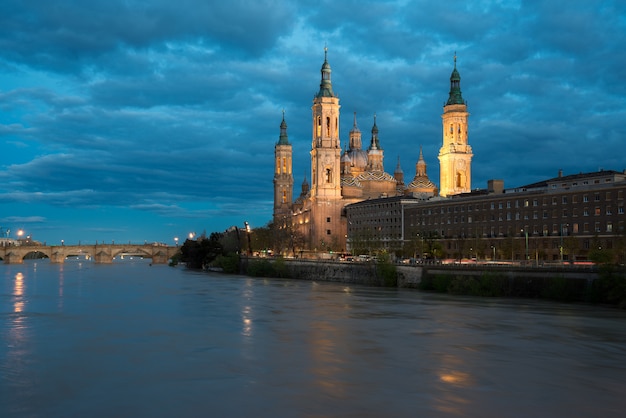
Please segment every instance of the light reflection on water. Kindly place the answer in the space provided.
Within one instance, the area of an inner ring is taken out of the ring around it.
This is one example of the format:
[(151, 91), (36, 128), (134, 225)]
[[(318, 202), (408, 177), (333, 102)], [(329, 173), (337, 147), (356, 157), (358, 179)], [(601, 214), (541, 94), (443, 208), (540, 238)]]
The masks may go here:
[(0, 266), (0, 416), (165, 416), (380, 417), (487, 417), (618, 416), (625, 408), (626, 312), (584, 305), (569, 305), (523, 300), (455, 298), (406, 290), (372, 288), (331, 283), (218, 276), (162, 266), (149, 266), (148, 261), (121, 262), (110, 266), (75, 260), (58, 266), (41, 261)]

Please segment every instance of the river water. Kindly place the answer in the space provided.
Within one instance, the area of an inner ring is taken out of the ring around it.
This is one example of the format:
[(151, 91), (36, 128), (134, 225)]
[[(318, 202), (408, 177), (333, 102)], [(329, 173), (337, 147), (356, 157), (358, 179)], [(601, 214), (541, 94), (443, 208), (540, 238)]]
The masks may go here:
[(39, 260), (17, 265), (0, 265), (0, 417), (209, 417), (614, 417), (626, 414), (626, 312), (609, 308), (535, 301), (440, 296), (411, 290), (374, 288), (333, 283), (225, 276), (157, 265), (141, 260), (124, 260), (107, 266), (72, 259), (60, 266)]

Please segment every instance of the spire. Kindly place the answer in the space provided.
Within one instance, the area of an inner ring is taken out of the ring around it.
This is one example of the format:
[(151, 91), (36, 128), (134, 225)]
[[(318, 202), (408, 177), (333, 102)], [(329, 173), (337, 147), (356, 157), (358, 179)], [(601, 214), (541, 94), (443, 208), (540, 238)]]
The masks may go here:
[(456, 67), (457, 55), (455, 50), (454, 61), (454, 68), (452, 73), (450, 77), (450, 85), (451, 85), (450, 89), (449, 98), (446, 105), (461, 104), (465, 104), (461, 94), (460, 82), (461, 78), (459, 73)]
[(420, 150), (418, 162), (416, 164), (416, 176), (419, 177), (423, 177), (427, 176), (426, 171), (426, 164), (424, 159), (422, 150), (422, 146), (420, 144)]
[(395, 169), (394, 173), (403, 173), (403, 169), (402, 171), (400, 161), (400, 156), (398, 156), (396, 169)]
[(282, 115), (282, 121), (280, 127), (280, 135), (278, 143), (278, 145), (290, 145), (288, 140), (287, 129), (287, 125), (285, 119), (285, 111), (283, 108)]
[(320, 89), (316, 97), (337, 97), (332, 90), (331, 75), (331, 69), (329, 64), (327, 60), (327, 56), (328, 48), (326, 47), (324, 48), (325, 54), (325, 60), (322, 66), (321, 71), (321, 78)]
[(378, 134), (379, 131), (376, 122), (376, 114), (374, 114), (374, 123), (371, 132), (372, 133), (371, 142), (369, 149), (377, 149), (381, 150), (382, 149), (380, 146)]
[(396, 181), (397, 187), (403, 188), (404, 184), (404, 174), (400, 164), (400, 156), (398, 156), (398, 159), (396, 168), (394, 172), (394, 178)]
[(356, 112), (354, 112), (354, 116), (353, 127), (351, 131), (349, 132), (360, 132), (359, 127), (358, 129), (357, 123)]

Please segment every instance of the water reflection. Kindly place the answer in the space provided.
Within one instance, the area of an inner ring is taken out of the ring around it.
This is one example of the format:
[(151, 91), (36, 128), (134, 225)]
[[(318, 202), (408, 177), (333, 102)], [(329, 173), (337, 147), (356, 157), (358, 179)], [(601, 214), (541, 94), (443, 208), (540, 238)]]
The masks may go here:
[[(25, 288), (24, 281), (24, 277), (23, 273), (19, 272), (15, 275), (14, 282), (13, 290), (14, 304), (14, 313), (19, 313), (23, 312), (25, 305), (24, 294)], [(20, 318), (21, 320), (21, 316), (17, 316)]]

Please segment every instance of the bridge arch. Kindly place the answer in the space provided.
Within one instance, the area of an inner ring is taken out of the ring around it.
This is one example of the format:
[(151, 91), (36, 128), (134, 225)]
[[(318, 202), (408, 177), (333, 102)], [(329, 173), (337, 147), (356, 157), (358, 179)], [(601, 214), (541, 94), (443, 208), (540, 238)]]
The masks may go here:
[(141, 247), (125, 247), (115, 251), (112, 251), (111, 256), (113, 258), (115, 258), (122, 254), (128, 254), (141, 256), (145, 258), (152, 258), (154, 253), (147, 251)]

